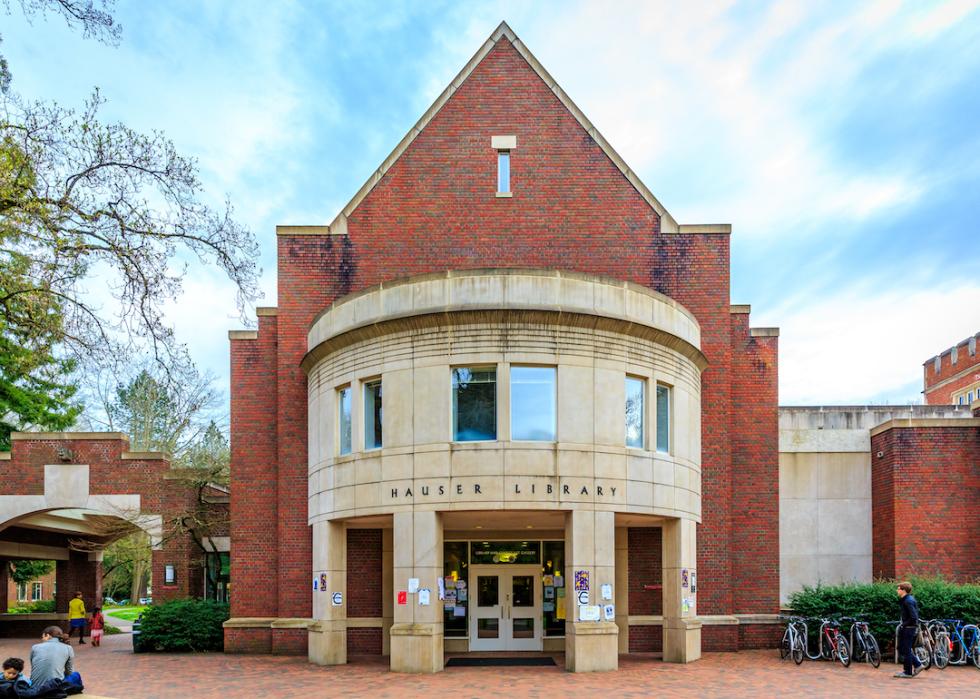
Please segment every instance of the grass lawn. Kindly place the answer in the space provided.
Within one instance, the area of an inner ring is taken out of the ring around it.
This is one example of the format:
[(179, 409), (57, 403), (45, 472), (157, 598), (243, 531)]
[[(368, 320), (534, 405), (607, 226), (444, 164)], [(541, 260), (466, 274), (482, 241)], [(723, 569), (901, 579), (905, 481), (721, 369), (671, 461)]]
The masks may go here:
[(136, 606), (134, 607), (126, 607), (114, 608), (109, 610), (105, 610), (104, 615), (133, 622), (142, 612), (147, 606)]

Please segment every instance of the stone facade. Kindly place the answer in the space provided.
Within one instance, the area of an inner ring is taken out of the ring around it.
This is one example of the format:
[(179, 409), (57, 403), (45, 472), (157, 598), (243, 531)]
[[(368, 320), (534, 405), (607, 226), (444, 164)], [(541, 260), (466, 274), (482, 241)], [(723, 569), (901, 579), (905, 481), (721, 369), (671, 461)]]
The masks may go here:
[[(693, 659), (704, 644), (733, 651), (740, 646), (739, 616), (778, 612), (778, 532), (776, 400), (777, 331), (749, 328), (747, 307), (729, 305), (729, 225), (678, 225), (505, 24), (501, 26), (330, 226), (282, 226), (278, 231), (278, 307), (260, 310), (258, 331), (231, 333), (232, 413), (233, 618), (227, 626), (226, 649), (290, 652), (300, 643), (297, 628), (306, 620), (311, 660), (341, 663), (349, 652), (380, 644), (395, 669), (438, 670), (442, 659), (441, 613), (395, 604), (389, 578), (440, 575), (443, 534), (469, 513), (559, 513), (559, 521), (550, 523), (565, 540), (568, 563), (620, 581), (628, 564), (627, 529), (654, 526), (662, 533), (662, 619), (629, 620), (625, 579), (616, 583), (617, 622), (569, 625), (564, 643), (568, 668), (581, 671), (614, 667), (616, 650), (657, 624), (667, 660)], [(462, 361), (496, 366), (502, 391), (509, 367), (529, 362), (558, 368), (558, 436), (553, 443), (516, 443), (507, 438), (507, 399), (499, 399), (498, 440), (482, 444), (453, 444), (449, 434), (449, 366)], [(674, 454), (626, 453), (622, 433), (623, 376), (628, 373), (674, 386)], [(336, 454), (334, 391), (380, 375), (385, 386), (384, 447), (379, 453)], [(351, 530), (376, 528), (382, 532), (382, 618), (353, 616), (349, 598), (336, 607), (308, 591), (314, 570), (326, 574), (332, 591), (350, 591), (351, 572), (364, 564), (349, 551)], [(497, 197), (495, 163), (501, 134), (511, 149), (511, 196)], [(697, 604), (687, 604), (675, 584), (683, 572), (699, 572)]]

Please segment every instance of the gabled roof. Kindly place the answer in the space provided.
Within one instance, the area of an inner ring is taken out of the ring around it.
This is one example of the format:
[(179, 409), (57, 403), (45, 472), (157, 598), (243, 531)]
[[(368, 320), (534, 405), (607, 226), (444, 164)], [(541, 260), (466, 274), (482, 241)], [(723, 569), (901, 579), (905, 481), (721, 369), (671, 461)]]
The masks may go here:
[[(730, 233), (730, 224), (680, 226), (673, 217), (632, 170), (516, 35), (506, 22), (502, 22), (493, 33), (369, 178), (328, 227), (329, 234), (346, 234), (348, 218), (419, 134), (455, 93), (499, 41), (508, 40), (518, 52), (621, 172), (641, 196), (659, 214), (661, 221), (661, 231), (665, 233)], [(326, 233), (323, 227), (314, 227), (308, 233)], [(289, 230), (294, 234), (304, 232), (297, 230)]]

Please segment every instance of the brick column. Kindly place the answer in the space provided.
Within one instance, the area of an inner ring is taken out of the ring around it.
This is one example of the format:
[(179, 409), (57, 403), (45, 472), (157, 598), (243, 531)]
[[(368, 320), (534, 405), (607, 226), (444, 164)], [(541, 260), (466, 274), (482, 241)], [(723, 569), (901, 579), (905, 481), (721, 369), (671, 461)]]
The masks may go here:
[[(692, 576), (696, 576), (697, 556), (697, 541), (696, 524), (693, 520), (674, 519), (665, 521), (663, 527), (663, 658), (665, 662), (686, 663), (699, 659), (701, 654), (701, 622), (697, 617), (696, 594), (691, 592)], [(685, 586), (684, 571), (687, 571), (687, 581)], [(685, 598), (690, 602), (685, 610)]]
[[(320, 665), (342, 665), (347, 663), (347, 560), (346, 531), (343, 523), (333, 522), (318, 522), (312, 526), (313, 548), (312, 570), (317, 579), (316, 589), (310, 584), (314, 622), (309, 626), (308, 643), (308, 657), (310, 662)], [(341, 594), (341, 605), (335, 605), (332, 600), (335, 594)]]
[(9, 584), (9, 562), (5, 559), (0, 559), (0, 613), (6, 613), (9, 607), (8, 590)]
[(90, 553), (70, 551), (68, 560), (59, 560), (56, 564), (56, 579), (57, 583), (56, 600), (56, 611), (63, 613), (68, 612), (68, 604), (78, 590), (82, 592), (86, 610), (91, 610), (93, 606), (102, 606), (102, 575), (101, 552)]
[[(616, 604), (616, 556), (615, 513), (575, 510), (567, 514), (565, 531), (566, 637), (565, 662), (567, 671), (576, 672), (609, 671), (618, 669), (618, 642), (619, 628), (615, 622), (602, 619), (598, 621), (582, 621), (580, 617), (579, 592), (575, 590), (575, 575), (577, 571), (585, 571), (589, 578), (588, 604), (593, 605)], [(602, 600), (601, 587), (606, 584), (613, 586), (613, 600)]]
[(419, 605), (419, 594), (407, 594), (407, 604), (395, 604), (393, 610), (393, 624), (390, 630), (390, 667), (393, 672), (433, 673), (442, 671), (444, 666), (444, 647), (443, 608), (438, 595), (438, 578), (443, 575), (443, 528), (439, 513), (431, 511), (418, 512), (401, 512), (393, 514), (393, 594), (397, 595), (399, 590), (407, 592), (409, 579), (418, 578), (420, 589), (428, 589), (430, 598), (428, 606)]

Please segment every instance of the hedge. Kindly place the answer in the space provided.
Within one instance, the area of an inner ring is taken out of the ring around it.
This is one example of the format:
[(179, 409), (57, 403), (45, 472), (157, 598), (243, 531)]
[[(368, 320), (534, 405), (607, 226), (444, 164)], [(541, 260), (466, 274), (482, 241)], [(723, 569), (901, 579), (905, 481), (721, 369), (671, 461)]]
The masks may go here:
[[(895, 623), (888, 623), (900, 619), (900, 610), (895, 581), (879, 581), (871, 584), (845, 584), (830, 586), (806, 587), (790, 596), (790, 605), (794, 614), (806, 617), (837, 618), (844, 616), (866, 619), (882, 650), (894, 644)], [(921, 619), (960, 619), (973, 623), (980, 623), (980, 584), (954, 584), (938, 578), (912, 578), (913, 594), (918, 603)], [(814, 629), (810, 628), (812, 640)]]
[(144, 612), (140, 622), (141, 642), (146, 650), (176, 652), (199, 651), (223, 651), (223, 624), (230, 616), (228, 604), (211, 600), (189, 599), (179, 599), (148, 607)]

